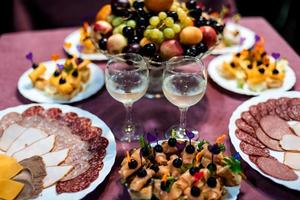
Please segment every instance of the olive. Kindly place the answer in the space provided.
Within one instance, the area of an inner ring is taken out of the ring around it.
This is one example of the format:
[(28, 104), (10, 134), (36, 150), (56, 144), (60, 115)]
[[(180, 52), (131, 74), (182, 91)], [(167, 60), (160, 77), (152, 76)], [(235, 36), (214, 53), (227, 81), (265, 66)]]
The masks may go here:
[(142, 156), (147, 157), (149, 155), (149, 151), (148, 148), (144, 147), (142, 149), (141, 147)]
[(200, 195), (201, 191), (200, 188), (196, 187), (197, 186), (192, 186), (191, 191), (191, 195), (195, 197), (201, 196)]
[(154, 148), (155, 151), (160, 153), (163, 152), (163, 149), (161, 145), (157, 144)]
[(279, 74), (279, 71), (276, 69), (275, 68), (272, 72), (274, 75)]
[(211, 171), (215, 172), (217, 168), (215, 164), (213, 163), (211, 163), (207, 165), (207, 170), (208, 168), (210, 172)]
[(169, 146), (171, 147), (175, 147), (177, 142), (176, 138), (169, 138), (168, 143)]
[(193, 154), (195, 151), (195, 147), (191, 144), (189, 145), (187, 145), (185, 149), (186, 152), (190, 154)]
[(54, 77), (58, 77), (60, 74), (60, 73), (57, 69), (53, 74)]
[(59, 83), (60, 84), (65, 84), (66, 82), (65, 78), (61, 77), (63, 78), (60, 78)]
[(177, 159), (174, 159), (172, 163), (175, 168), (180, 168), (183, 162), (182, 161), (180, 158), (175, 158)]
[(74, 77), (78, 77), (78, 70), (76, 68), (72, 73), (73, 78)]
[(159, 170), (159, 169), (158, 165), (154, 164), (155, 165), (150, 166), (150, 170), (151, 168), (156, 174)]
[(129, 170), (130, 169), (135, 169), (138, 165), (137, 161), (133, 159), (131, 159), (128, 163)]
[(215, 177), (209, 177), (207, 180), (207, 185), (212, 188), (216, 187), (217, 182)]
[(147, 177), (147, 172), (143, 167), (142, 169), (138, 171), (137, 176), (141, 178), (145, 177), (146, 175)]
[(38, 66), (38, 64), (34, 63), (32, 65), (33, 70), (34, 68), (35, 70)]
[(189, 172), (192, 176), (197, 172), (199, 172), (200, 168), (198, 167), (191, 167), (189, 170)]
[(260, 68), (258, 71), (262, 74), (264, 74), (265, 70), (266, 69)]

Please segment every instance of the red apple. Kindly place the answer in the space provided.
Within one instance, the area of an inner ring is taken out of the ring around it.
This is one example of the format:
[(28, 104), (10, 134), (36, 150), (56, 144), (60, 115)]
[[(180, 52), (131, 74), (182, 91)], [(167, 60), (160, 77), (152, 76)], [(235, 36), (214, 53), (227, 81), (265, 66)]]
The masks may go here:
[(201, 26), (200, 29), (202, 33), (203, 37), (202, 42), (203, 40), (203, 43), (209, 48), (216, 44), (217, 38), (217, 34), (216, 32), (212, 27), (208, 26)]
[(101, 21), (96, 21), (94, 24), (94, 30), (96, 33), (100, 33), (105, 35), (111, 32), (112, 31), (112, 27), (111, 24), (106, 21), (100, 20)]
[(175, 56), (179, 56), (183, 54), (183, 49), (178, 41), (173, 39), (174, 40), (169, 40), (165, 41), (161, 44), (160, 49), (161, 56), (165, 59), (169, 59)]

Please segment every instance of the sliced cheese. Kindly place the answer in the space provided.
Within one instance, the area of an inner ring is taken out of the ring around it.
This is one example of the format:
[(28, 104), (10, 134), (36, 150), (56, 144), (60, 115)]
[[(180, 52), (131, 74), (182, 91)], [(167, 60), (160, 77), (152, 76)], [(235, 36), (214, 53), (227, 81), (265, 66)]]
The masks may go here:
[(46, 133), (39, 129), (35, 128), (29, 128), (25, 130), (20, 137), (19, 137), (13, 142), (9, 148), (6, 153), (7, 155), (11, 155), (20, 150), (21, 150), (26, 147), (41, 139), (46, 138), (48, 135)]
[(35, 155), (40, 156), (45, 154), (49, 152), (53, 149), (55, 141), (55, 135), (52, 135), (48, 137), (40, 140), (21, 150), (12, 155), (14, 156), (13, 157), (17, 159), (17, 161), (20, 161), (31, 157)]
[(281, 147), (286, 150), (291, 151), (300, 151), (300, 137), (295, 135), (288, 134), (283, 136), (280, 142)]
[(15, 199), (22, 190), (24, 186), (22, 183), (15, 181), (7, 179), (0, 179), (0, 199), (9, 200)]
[(67, 157), (68, 155), (69, 149), (65, 149), (58, 151), (54, 152), (50, 152), (46, 154), (43, 155), (42, 158), (44, 162), (46, 167), (51, 166), (56, 166), (63, 162)]
[(299, 170), (300, 170), (300, 153), (290, 152), (285, 152), (284, 157), (284, 164), (285, 164), (292, 168), (292, 169)]
[(46, 188), (54, 184), (60, 180), (66, 175), (68, 174), (73, 167), (74, 166), (53, 166), (49, 167), (46, 167), (46, 171), (47, 175), (44, 179), (43, 182), (43, 187)]
[(24, 132), (26, 128), (23, 127), (17, 124), (12, 124), (12, 125), (8, 127), (8, 128), (4, 130), (2, 137), (0, 139), (0, 149), (4, 151), (8, 151), (7, 150), (14, 141)]
[(15, 158), (10, 157), (3, 154), (1, 154), (0, 157), (0, 179), (9, 179), (13, 177), (20, 172), (23, 168), (16, 160)]
[(300, 136), (300, 122), (296, 122), (298, 123), (289, 124), (290, 126), (294, 131), (296, 135)]

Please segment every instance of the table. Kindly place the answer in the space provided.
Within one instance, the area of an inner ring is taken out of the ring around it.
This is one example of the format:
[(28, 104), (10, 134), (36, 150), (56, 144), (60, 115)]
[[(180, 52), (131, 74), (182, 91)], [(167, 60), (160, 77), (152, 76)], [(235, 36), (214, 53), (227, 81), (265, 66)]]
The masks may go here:
[[(32, 50), (36, 62), (49, 60), (52, 53), (57, 53), (64, 57), (65, 55), (62, 48), (64, 38), (76, 28), (63, 28), (65, 29), (24, 32), (5, 34), (0, 37), (0, 70), (1, 74), (0, 83), (0, 110), (13, 106), (30, 103), (30, 101), (22, 97), (17, 90), (17, 82), (20, 75), (31, 66), (25, 58), (25, 54)], [(207, 91), (205, 96), (201, 102), (191, 108), (188, 113), (188, 124), (194, 127), (200, 131), (201, 137), (210, 141), (214, 141), (218, 135), (228, 132), (228, 125), (231, 114), (235, 109), (239, 105), (250, 97), (238, 95), (224, 90), (209, 80)], [(158, 99), (152, 100), (143, 98), (134, 104), (134, 117), (143, 122), (146, 131), (151, 131), (155, 128), (161, 132), (179, 121), (179, 110), (165, 99)], [(281, 186), (269, 180), (250, 168), (247, 164), (243, 162), (242, 166), (248, 179), (242, 182), (239, 199), (299, 199), (300, 193)], [(260, 17), (242, 18), (241, 24), (255, 31), (260, 35), (264, 36), (266, 40), (266, 50), (269, 52), (278, 52), (289, 60), (290, 64), (294, 69), (298, 78), (300, 78), (300, 69), (296, 69), (300, 66), (300, 58), (296, 53), (270, 25), (267, 21)], [(71, 105), (87, 110), (103, 119), (112, 129), (118, 123), (122, 121), (125, 115), (125, 111), (122, 105), (111, 98), (104, 87), (100, 92), (88, 99)], [(129, 199), (126, 189), (120, 183), (118, 173), (118, 169), (126, 148), (137, 144), (128, 145), (117, 142), (118, 153), (115, 164), (110, 174), (100, 186), (93, 192), (84, 198), (87, 200), (106, 200)], [(228, 139), (226, 143), (227, 150), (233, 153), (234, 150)], [(293, 90), (300, 90), (300, 81), (299, 80)], [(210, 56), (203, 61), (207, 64), (214, 57)], [(105, 62), (98, 63), (101, 68), (105, 68)]]

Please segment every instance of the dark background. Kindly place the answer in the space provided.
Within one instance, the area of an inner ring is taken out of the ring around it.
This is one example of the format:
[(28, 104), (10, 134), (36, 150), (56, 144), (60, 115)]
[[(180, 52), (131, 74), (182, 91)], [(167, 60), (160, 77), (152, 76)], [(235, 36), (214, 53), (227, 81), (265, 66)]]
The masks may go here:
[[(0, 0), (0, 12), (1, 18), (0, 32), (1, 34), (11, 32), (29, 30), (35, 30), (56, 28), (61, 27), (80, 26), (84, 20), (92, 21), (101, 5), (111, 1), (108, 0)], [(230, 4), (234, 13), (236, 11), (243, 16), (262, 16), (268, 20), (272, 25), (299, 54), (300, 50), (300, 43), (299, 39), (300, 31), (299, 19), (300, 17), (298, 4), (299, 0), (218, 0), (202, 0), (215, 8), (219, 8), (218, 4), (223, 3), (227, 5)]]

